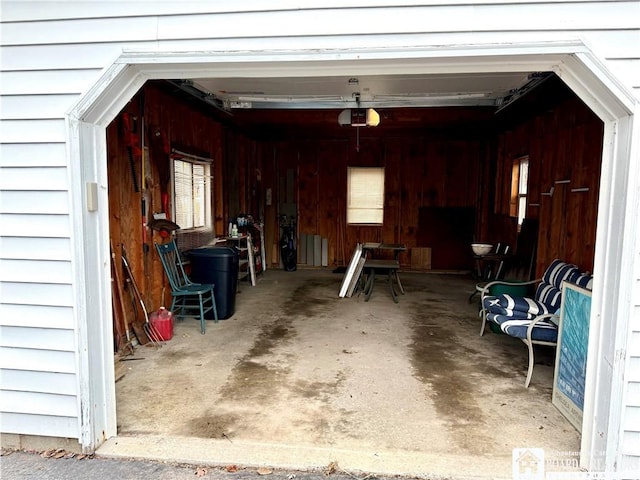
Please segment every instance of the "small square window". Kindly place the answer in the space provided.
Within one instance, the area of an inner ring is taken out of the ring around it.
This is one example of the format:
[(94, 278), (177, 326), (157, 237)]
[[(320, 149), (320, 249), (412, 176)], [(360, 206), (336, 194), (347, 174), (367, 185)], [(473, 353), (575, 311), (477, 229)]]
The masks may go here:
[(526, 214), (528, 187), (529, 157), (528, 156), (525, 156), (514, 159), (512, 166), (511, 193), (510, 208), (510, 216), (518, 218), (518, 226), (522, 225)]
[(349, 167), (347, 183), (348, 187), (347, 198), (347, 224), (378, 225), (383, 225), (384, 203), (384, 181), (385, 175), (383, 167)]
[(209, 218), (211, 195), (210, 180), (210, 164), (192, 161), (187, 158), (173, 160), (175, 220), (182, 230), (196, 229), (208, 227), (210, 223)]

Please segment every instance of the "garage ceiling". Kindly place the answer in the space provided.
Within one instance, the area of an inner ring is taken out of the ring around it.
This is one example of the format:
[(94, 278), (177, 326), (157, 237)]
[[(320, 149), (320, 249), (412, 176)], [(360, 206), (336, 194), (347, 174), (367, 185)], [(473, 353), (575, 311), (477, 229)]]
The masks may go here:
[(529, 89), (548, 74), (533, 73), (492, 73), (486, 74), (447, 75), (443, 74), (425, 75), (375, 75), (344, 77), (339, 76), (325, 77), (236, 78), (202, 79), (186, 81), (185, 86), (194, 88), (219, 101), (222, 107), (230, 110), (240, 108), (263, 109), (356, 108), (422, 107), (441, 106), (493, 106), (501, 104), (515, 94)]
[(260, 136), (280, 137), (312, 134), (337, 138), (352, 134), (349, 127), (340, 127), (336, 118), (341, 111), (348, 108), (375, 108), (381, 116), (380, 126), (375, 128), (375, 134), (379, 135), (397, 129), (449, 129), (477, 125), (493, 118), (495, 114), (524, 96), (542, 84), (556, 84), (547, 80), (558, 77), (551, 73), (529, 72), (509, 73), (497, 72), (466, 74), (388, 74), (355, 76), (240, 78), (206, 78), (173, 80), (169, 82), (176, 91), (201, 101), (213, 108), (235, 126), (247, 129)]

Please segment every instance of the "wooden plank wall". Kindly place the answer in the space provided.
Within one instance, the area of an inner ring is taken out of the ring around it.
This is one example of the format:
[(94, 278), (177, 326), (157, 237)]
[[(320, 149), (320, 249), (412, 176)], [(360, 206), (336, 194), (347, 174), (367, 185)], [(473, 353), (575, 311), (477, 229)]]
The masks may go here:
[[(557, 107), (497, 135), (497, 158), (498, 172), (494, 214), (508, 216), (509, 210), (509, 183), (512, 161), (522, 155), (529, 155), (529, 193), (527, 217), (539, 219), (539, 230), (536, 271), (539, 276), (554, 258), (560, 258), (576, 264), (584, 270), (592, 270), (593, 266), (602, 149), (603, 123), (578, 99), (574, 97), (564, 101)], [(542, 195), (553, 187), (553, 196)], [(571, 189), (588, 188), (586, 192), (576, 192)], [(555, 183), (569, 179), (570, 183)]]
[[(253, 147), (244, 135), (235, 134), (233, 138), (234, 152), (238, 153), (231, 166), (225, 160), (225, 132), (222, 123), (213, 118), (210, 113), (201, 111), (198, 107), (176, 97), (173, 93), (155, 85), (146, 85), (129, 103), (107, 129), (107, 144), (109, 191), (110, 236), (118, 258), (121, 252), (121, 246), (125, 245), (133, 273), (148, 310), (152, 311), (163, 305), (168, 306), (171, 300), (169, 287), (165, 279), (153, 242), (163, 243), (163, 239), (154, 231), (147, 229), (147, 254), (143, 245), (141, 202), (144, 186), (146, 187), (147, 207), (150, 221), (153, 212), (163, 211), (161, 171), (168, 171), (170, 159), (164, 148), (164, 144), (177, 149), (213, 159), (213, 201), (212, 210), (215, 231), (225, 233), (229, 216), (229, 192), (223, 178), (233, 176), (230, 171), (243, 175), (250, 167), (249, 156)], [(135, 192), (123, 126), (122, 113), (129, 113), (136, 123), (136, 133), (140, 133), (144, 118), (147, 164), (144, 185), (142, 177), (142, 158), (138, 154), (134, 158), (136, 177), (140, 192)], [(136, 317), (127, 294), (125, 298), (128, 318), (130, 322)], [(237, 183), (242, 187), (238, 194), (238, 199), (246, 199), (245, 187), (247, 182), (243, 180)], [(243, 209), (247, 207), (244, 200), (238, 205)], [(236, 164), (242, 165), (242, 169), (235, 168)], [(166, 214), (171, 219), (171, 211)]]
[[(328, 256), (329, 266), (346, 265), (357, 242), (372, 242), (405, 243), (409, 249), (418, 246), (418, 231), (419, 209), (425, 206), (452, 207), (476, 207), (480, 188), (480, 178), (486, 150), (485, 142), (473, 137), (462, 139), (459, 132), (450, 137), (443, 134), (413, 134), (377, 137), (373, 128), (361, 134), (359, 150), (356, 147), (354, 128), (353, 138), (337, 140), (312, 140), (280, 142), (274, 145), (267, 143), (266, 148), (275, 151), (278, 158), (277, 173), (269, 178), (282, 177), (291, 165), (291, 157), (297, 157), (298, 178), (297, 185), (299, 233), (316, 234), (328, 239), (329, 247)], [(372, 166), (385, 167), (385, 199), (384, 222), (383, 226), (346, 226), (346, 174), (348, 166)], [(401, 263), (406, 266), (410, 265), (410, 257), (408, 253), (401, 256)]]

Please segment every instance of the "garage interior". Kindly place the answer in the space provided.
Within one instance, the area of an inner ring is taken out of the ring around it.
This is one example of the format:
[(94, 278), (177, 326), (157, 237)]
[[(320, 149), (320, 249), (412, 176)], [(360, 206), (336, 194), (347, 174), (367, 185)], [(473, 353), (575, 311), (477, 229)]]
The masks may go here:
[[(174, 337), (159, 348), (137, 345), (130, 356), (123, 319), (114, 314), (114, 346), (118, 353), (117, 409), (119, 437), (101, 447), (99, 453), (204, 462), (222, 464), (321, 467), (335, 461), (346, 470), (407, 474), (511, 476), (511, 449), (534, 446), (558, 453), (580, 451), (580, 435), (551, 404), (554, 352), (541, 349), (531, 386), (525, 390), (526, 346), (509, 336), (489, 333), (479, 337), (478, 304), (468, 299), (477, 281), (471, 242), (509, 245), (512, 253), (505, 275), (510, 278), (537, 278), (555, 257), (590, 271), (593, 265), (603, 130), (603, 123), (552, 73), (456, 76), (396, 76), (321, 78), (164, 80), (148, 82), (107, 129), (110, 235), (117, 259), (123, 246), (148, 311), (170, 304), (170, 291), (153, 244), (167, 239), (146, 224), (160, 212), (173, 221), (172, 159), (183, 158), (211, 159), (211, 201), (206, 210), (211, 219), (204, 228), (178, 230), (175, 237), (183, 253), (227, 235), (229, 222), (248, 215), (257, 223), (257, 254), (265, 263), (258, 267), (256, 286), (241, 280), (233, 316), (218, 323), (208, 322), (206, 335), (200, 335), (197, 321), (176, 322)], [(339, 288), (355, 244), (363, 242), (403, 243), (407, 249), (399, 258), (405, 293), (396, 304), (380, 284), (369, 302), (360, 295), (338, 299)], [(346, 224), (347, 167), (384, 167), (384, 220), (381, 226)], [(288, 273), (282, 268), (279, 245), (281, 215), (296, 219), (297, 269)], [(514, 172), (523, 157), (529, 163), (525, 219), (519, 226)], [(327, 242), (325, 266), (311, 265), (301, 253), (301, 238), (320, 235)], [(378, 127), (339, 124), (341, 111), (374, 107), (381, 119)], [(125, 292), (125, 316), (132, 327), (142, 316)]]

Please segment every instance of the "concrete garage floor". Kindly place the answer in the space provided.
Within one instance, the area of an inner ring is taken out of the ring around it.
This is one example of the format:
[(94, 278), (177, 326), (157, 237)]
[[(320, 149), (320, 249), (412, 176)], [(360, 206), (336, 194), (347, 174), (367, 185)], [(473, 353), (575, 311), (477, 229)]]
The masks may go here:
[(234, 316), (217, 324), (208, 322), (206, 335), (199, 334), (199, 322), (190, 319), (175, 324), (174, 338), (160, 348), (136, 347), (135, 356), (145, 360), (125, 362), (128, 373), (116, 384), (118, 435), (99, 448), (98, 455), (154, 458), (195, 464), (261, 466), (292, 469), (324, 468), (334, 461), (343, 471), (435, 477), (472, 478), (512, 478), (512, 448), (544, 448), (547, 459), (562, 458), (579, 450), (580, 435), (552, 405), (553, 351), (542, 351), (529, 389), (524, 388), (527, 359), (526, 347), (519, 340), (489, 332), (480, 338), (476, 303), (467, 303), (475, 282), (465, 275), (400, 273), (407, 293), (394, 305), (381, 276), (369, 303), (362, 296), (340, 299), (338, 295), (343, 275), (324, 270), (300, 270), (293, 272), (270, 270), (260, 277), (256, 288), (242, 283)]

